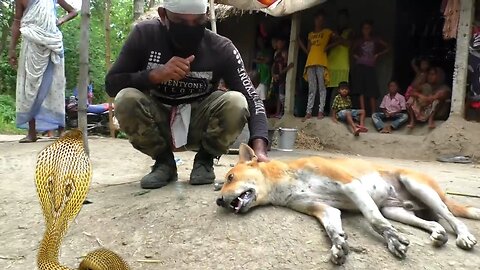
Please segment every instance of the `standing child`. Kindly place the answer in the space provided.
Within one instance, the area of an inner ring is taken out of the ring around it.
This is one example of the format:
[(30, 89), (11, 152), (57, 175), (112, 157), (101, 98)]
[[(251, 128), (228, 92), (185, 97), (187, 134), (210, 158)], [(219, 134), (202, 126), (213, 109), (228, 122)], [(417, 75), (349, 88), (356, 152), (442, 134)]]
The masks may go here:
[[(334, 99), (332, 107), (332, 120), (337, 123), (338, 120), (346, 122), (351, 127), (353, 135), (358, 137), (360, 132), (368, 132), (368, 129), (364, 125), (365, 115), (365, 111), (360, 109), (352, 109), (352, 103), (349, 94), (350, 89), (347, 82), (341, 82), (339, 85), (339, 93)], [(359, 122), (358, 126), (355, 121)]]
[(256, 65), (256, 70), (258, 74), (259, 78), (259, 83), (257, 88), (256, 86), (256, 90), (262, 101), (265, 102), (267, 95), (267, 91), (269, 88), (271, 81), (271, 69), (270, 64), (272, 56), (271, 55), (271, 50), (267, 49), (266, 40), (261, 36), (257, 36), (257, 53), (256, 57), (253, 61)]
[[(376, 70), (376, 66), (378, 59), (389, 51), (389, 45), (379, 37), (375, 37), (373, 33), (373, 22), (369, 21), (365, 21), (361, 27), (362, 35), (360, 39), (355, 42), (352, 48), (355, 64), (352, 70), (352, 74), (353, 92), (360, 95), (360, 106), (362, 110), (366, 110), (365, 103), (365, 97), (369, 98), (371, 113), (376, 112), (376, 99), (380, 96), (377, 79)], [(383, 50), (379, 50), (382, 48), (383, 46)]]
[(349, 26), (349, 13), (347, 9), (343, 9), (338, 12), (338, 28), (336, 32), (338, 37), (335, 42), (330, 43), (327, 47), (328, 55), (328, 69), (330, 76), (329, 88), (337, 88), (340, 82), (349, 82), (350, 60), (350, 52), (351, 34), (352, 30)]
[(325, 17), (324, 11), (320, 11), (315, 15), (314, 24), (314, 31), (308, 34), (308, 46), (305, 46), (303, 42), (299, 39), (298, 42), (301, 49), (308, 55), (304, 72), (304, 79), (308, 81), (309, 87), (308, 99), (305, 120), (312, 118), (312, 111), (317, 91), (319, 92), (320, 98), (318, 118), (320, 119), (324, 117), (324, 109), (327, 91), (326, 88), (327, 83), (326, 79), (328, 75), (327, 71), (328, 63), (326, 49), (331, 40), (335, 35), (333, 31), (324, 27)]
[[(372, 119), (373, 123), (378, 131), (382, 133), (392, 133), (392, 127), (395, 131), (408, 121), (408, 115), (406, 112), (406, 103), (405, 99), (402, 95), (398, 93), (399, 87), (397, 81), (391, 81), (388, 86), (388, 91), (389, 93), (385, 95), (380, 106), (381, 112), (379, 112), (372, 114)], [(385, 125), (384, 120), (392, 120), (392, 123), (389, 125)]]
[(283, 114), (285, 99), (286, 74), (293, 66), (293, 62), (287, 65), (288, 57), (288, 52), (286, 48), (286, 40), (283, 38), (277, 38), (276, 50), (274, 56), (272, 70), (272, 81), (273, 91), (276, 95), (277, 101), (277, 105), (275, 117), (277, 118), (281, 118)]

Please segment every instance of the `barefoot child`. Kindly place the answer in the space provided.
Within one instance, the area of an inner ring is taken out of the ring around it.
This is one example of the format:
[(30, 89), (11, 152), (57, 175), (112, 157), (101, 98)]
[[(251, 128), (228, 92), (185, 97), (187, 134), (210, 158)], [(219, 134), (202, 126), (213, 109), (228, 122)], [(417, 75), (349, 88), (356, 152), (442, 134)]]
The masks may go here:
[[(406, 112), (406, 103), (405, 99), (402, 95), (398, 93), (399, 87), (397, 81), (391, 81), (388, 86), (388, 91), (389, 93), (385, 95), (380, 106), (381, 112), (373, 113), (372, 118), (373, 124), (375, 125), (376, 129), (382, 133), (391, 133), (392, 129), (396, 130), (403, 125), (408, 121), (408, 115)], [(385, 125), (384, 120), (392, 120), (392, 123)]]
[(305, 67), (303, 77), (308, 83), (309, 87), (306, 115), (303, 121), (309, 120), (312, 116), (312, 111), (317, 91), (319, 94), (319, 107), (318, 118), (321, 119), (324, 117), (324, 110), (326, 99), (327, 91), (326, 87), (329, 83), (324, 79), (328, 78), (328, 67), (327, 48), (330, 43), (336, 38), (336, 34), (330, 29), (325, 27), (325, 13), (321, 10), (315, 14), (314, 23), (314, 30), (308, 34), (308, 42), (307, 46), (298, 38), (299, 47), (307, 54), (307, 58)]
[[(364, 127), (365, 114), (365, 110), (352, 109), (352, 104), (351, 100), (349, 96), (349, 86), (347, 82), (341, 82), (339, 85), (339, 93), (334, 99), (332, 107), (332, 120), (337, 123), (338, 120), (346, 122), (351, 127), (353, 135), (358, 137), (360, 132), (368, 132), (368, 128)], [(359, 122), (359, 126), (355, 123), (354, 119)]]
[(377, 63), (381, 56), (389, 52), (391, 46), (382, 39), (373, 33), (373, 21), (366, 21), (362, 24), (361, 31), (361, 38), (357, 40), (353, 43), (352, 50), (354, 60), (354, 64), (352, 68), (351, 78), (353, 94), (359, 94), (360, 99), (360, 107), (362, 110), (366, 110), (365, 99), (368, 98), (370, 105), (370, 110), (373, 114), (377, 108), (376, 101), (380, 94), (377, 83), (377, 76), (376, 71)]

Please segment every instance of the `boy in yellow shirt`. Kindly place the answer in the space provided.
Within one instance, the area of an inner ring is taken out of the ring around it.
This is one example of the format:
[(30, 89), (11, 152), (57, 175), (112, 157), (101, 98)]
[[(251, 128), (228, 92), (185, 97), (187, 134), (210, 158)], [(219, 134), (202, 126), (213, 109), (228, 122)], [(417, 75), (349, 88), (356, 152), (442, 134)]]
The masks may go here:
[(299, 47), (308, 55), (304, 72), (304, 79), (308, 81), (309, 87), (308, 100), (306, 114), (304, 121), (312, 117), (312, 111), (317, 91), (319, 92), (320, 96), (319, 112), (318, 117), (320, 119), (324, 117), (324, 111), (326, 96), (326, 86), (328, 83), (328, 60), (326, 51), (329, 44), (335, 36), (335, 33), (330, 29), (324, 27), (325, 19), (325, 15), (323, 11), (320, 11), (315, 14), (314, 23), (315, 27), (313, 31), (308, 34), (308, 46), (305, 46), (303, 42), (299, 39)]

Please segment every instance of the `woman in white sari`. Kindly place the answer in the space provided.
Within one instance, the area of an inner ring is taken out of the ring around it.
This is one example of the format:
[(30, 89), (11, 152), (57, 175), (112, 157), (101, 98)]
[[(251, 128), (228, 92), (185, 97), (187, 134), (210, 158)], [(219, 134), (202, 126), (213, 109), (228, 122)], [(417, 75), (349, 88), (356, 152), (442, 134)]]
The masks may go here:
[[(67, 15), (57, 20), (56, 11), (57, 0), (16, 0), (15, 18), (12, 27), (12, 35), (9, 53), (9, 61), (13, 68), (17, 68), (16, 103), (16, 123), (17, 127), (28, 130), (28, 135), (19, 142), (35, 142), (37, 138), (37, 131), (47, 131), (61, 129), (65, 126), (65, 82), (63, 36), (58, 26), (74, 18), (77, 14), (73, 7), (64, 0), (58, 0), (58, 4), (67, 11)], [(16, 47), (21, 34), (22, 40), (20, 55), (17, 61)]]

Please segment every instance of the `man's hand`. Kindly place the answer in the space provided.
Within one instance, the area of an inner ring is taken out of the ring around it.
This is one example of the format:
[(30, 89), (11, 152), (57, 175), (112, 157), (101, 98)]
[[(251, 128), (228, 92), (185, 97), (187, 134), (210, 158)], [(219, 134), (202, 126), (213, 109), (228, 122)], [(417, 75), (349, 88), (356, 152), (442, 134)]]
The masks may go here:
[(419, 101), (423, 103), (430, 104), (434, 101), (433, 100), (430, 96), (425, 96), (421, 95), (423, 96), (419, 96)]
[(335, 123), (338, 123), (338, 119), (336, 117), (332, 117), (332, 121)]
[(10, 49), (8, 55), (8, 59), (10, 66), (14, 69), (18, 68), (17, 67), (17, 60), (16, 51), (14, 49)]
[(165, 65), (159, 68), (152, 70), (149, 75), (150, 81), (155, 84), (166, 82), (172, 80), (178, 81), (183, 79), (189, 74), (190, 70), (190, 65), (196, 57), (193, 55), (187, 58), (183, 58), (175, 56), (170, 59)]
[(259, 162), (268, 162), (269, 160), (267, 154), (267, 146), (266, 142), (262, 139), (254, 139), (252, 142), (252, 147), (257, 157)]

